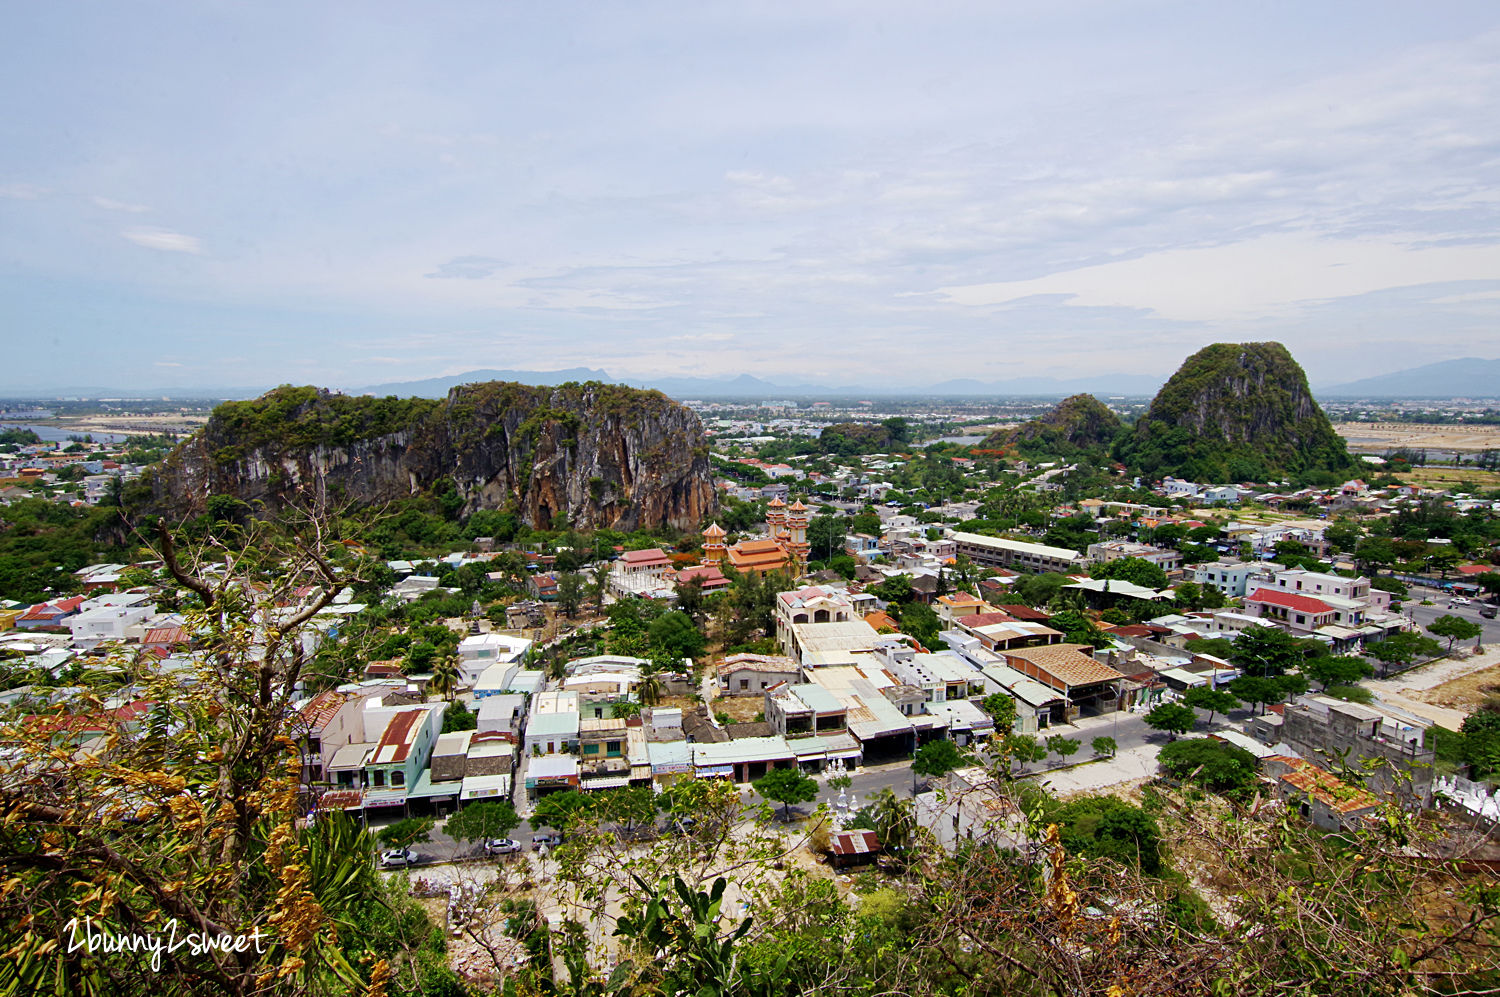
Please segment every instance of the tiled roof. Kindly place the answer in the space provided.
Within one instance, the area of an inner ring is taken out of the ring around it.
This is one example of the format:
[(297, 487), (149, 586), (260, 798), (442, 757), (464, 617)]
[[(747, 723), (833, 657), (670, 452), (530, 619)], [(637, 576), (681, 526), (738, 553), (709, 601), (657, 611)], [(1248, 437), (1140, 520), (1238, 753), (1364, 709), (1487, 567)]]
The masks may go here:
[(626, 551), (622, 558), (628, 565), (646, 565), (667, 564), (670, 560), (665, 552), (657, 548), (649, 548), (645, 549)]
[(1293, 770), (1283, 774), (1278, 778), (1337, 811), (1343, 813), (1379, 806), (1379, 800), (1368, 791), (1349, 785), (1330, 773), (1302, 759), (1295, 759), (1288, 756), (1271, 756), (1275, 760), (1291, 766)]
[(1303, 613), (1315, 614), (1332, 613), (1334, 609), (1318, 599), (1292, 593), (1268, 588), (1261, 588), (1248, 598), (1247, 602), (1275, 605)]
[(1018, 658), (1028, 662), (1070, 687), (1084, 686), (1095, 683), (1116, 680), (1124, 677), (1120, 672), (1079, 651), (1083, 645), (1071, 644), (1055, 644), (1005, 651), (1007, 659)]

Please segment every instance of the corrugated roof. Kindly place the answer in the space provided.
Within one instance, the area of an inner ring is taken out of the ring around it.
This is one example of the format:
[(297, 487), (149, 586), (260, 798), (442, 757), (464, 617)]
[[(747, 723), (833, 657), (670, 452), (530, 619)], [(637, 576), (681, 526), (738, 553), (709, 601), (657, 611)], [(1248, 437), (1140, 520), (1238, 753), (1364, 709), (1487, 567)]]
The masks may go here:
[(1293, 593), (1266, 588), (1260, 588), (1245, 601), (1249, 602), (1275, 605), (1303, 613), (1320, 614), (1333, 612), (1333, 608), (1321, 600)]

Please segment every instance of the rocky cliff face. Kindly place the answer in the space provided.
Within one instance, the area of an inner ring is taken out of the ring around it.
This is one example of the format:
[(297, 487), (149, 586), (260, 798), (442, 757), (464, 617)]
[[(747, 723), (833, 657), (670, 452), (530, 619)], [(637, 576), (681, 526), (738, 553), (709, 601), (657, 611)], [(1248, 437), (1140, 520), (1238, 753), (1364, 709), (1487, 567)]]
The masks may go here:
[(546, 527), (561, 512), (573, 527), (631, 529), (667, 524), (690, 530), (714, 509), (716, 500), (702, 428), (696, 415), (657, 392), (593, 383), (536, 387), (507, 382), (486, 382), (455, 387), (444, 400), (349, 397), (309, 388), (282, 387), (254, 401), (220, 405), (204, 428), (176, 449), (156, 472), (152, 484), (159, 507), (181, 513), (201, 513), (210, 495), (223, 494), (274, 509), (290, 501), (333, 501), (367, 505), (414, 495), (448, 478), (463, 503), (463, 515), (482, 508), (513, 509), (529, 524)]
[(1343, 472), (1354, 466), (1343, 442), (1313, 398), (1303, 371), (1282, 344), (1272, 343), (1214, 344), (1189, 357), (1161, 390), (1122, 447), (1121, 454), (1151, 473), (1173, 473), (1201, 481), (1253, 481), (1313, 471)]
[(1065, 455), (1081, 449), (1109, 446), (1123, 426), (1117, 415), (1090, 394), (1079, 394), (1066, 398), (1046, 414), (1013, 429), (995, 431), (981, 445), (989, 449), (1015, 445), (1021, 449)]

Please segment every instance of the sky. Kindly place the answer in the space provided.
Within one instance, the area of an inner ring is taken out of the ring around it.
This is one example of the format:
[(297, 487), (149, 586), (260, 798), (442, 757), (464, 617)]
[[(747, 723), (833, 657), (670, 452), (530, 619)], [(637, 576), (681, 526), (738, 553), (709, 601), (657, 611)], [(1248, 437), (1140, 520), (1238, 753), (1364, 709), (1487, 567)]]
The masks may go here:
[(296, 3), (162, 2), (9, 5), (0, 42), (0, 326), (6, 346), (0, 390), (82, 385), (157, 388), (309, 383), (345, 388), (483, 369), (603, 368), (617, 378), (738, 375), (844, 384), (1169, 373), (1191, 352), (1213, 341), (1281, 340), (1321, 385), (1463, 356), (1500, 357), (1500, 5), (1487, 2), (1234, 3), (1062, 0), (959, 3)]

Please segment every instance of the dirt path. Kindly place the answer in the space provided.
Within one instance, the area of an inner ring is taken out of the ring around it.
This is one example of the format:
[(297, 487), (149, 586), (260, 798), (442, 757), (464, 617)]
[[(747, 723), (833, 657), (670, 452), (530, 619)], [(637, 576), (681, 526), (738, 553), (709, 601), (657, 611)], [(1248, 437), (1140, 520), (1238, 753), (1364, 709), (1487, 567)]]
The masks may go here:
[(1383, 701), (1434, 721), (1445, 727), (1456, 730), (1465, 717), (1481, 705), (1489, 694), (1486, 688), (1500, 685), (1500, 647), (1466, 658), (1444, 659), (1392, 679), (1366, 681), (1362, 684)]

